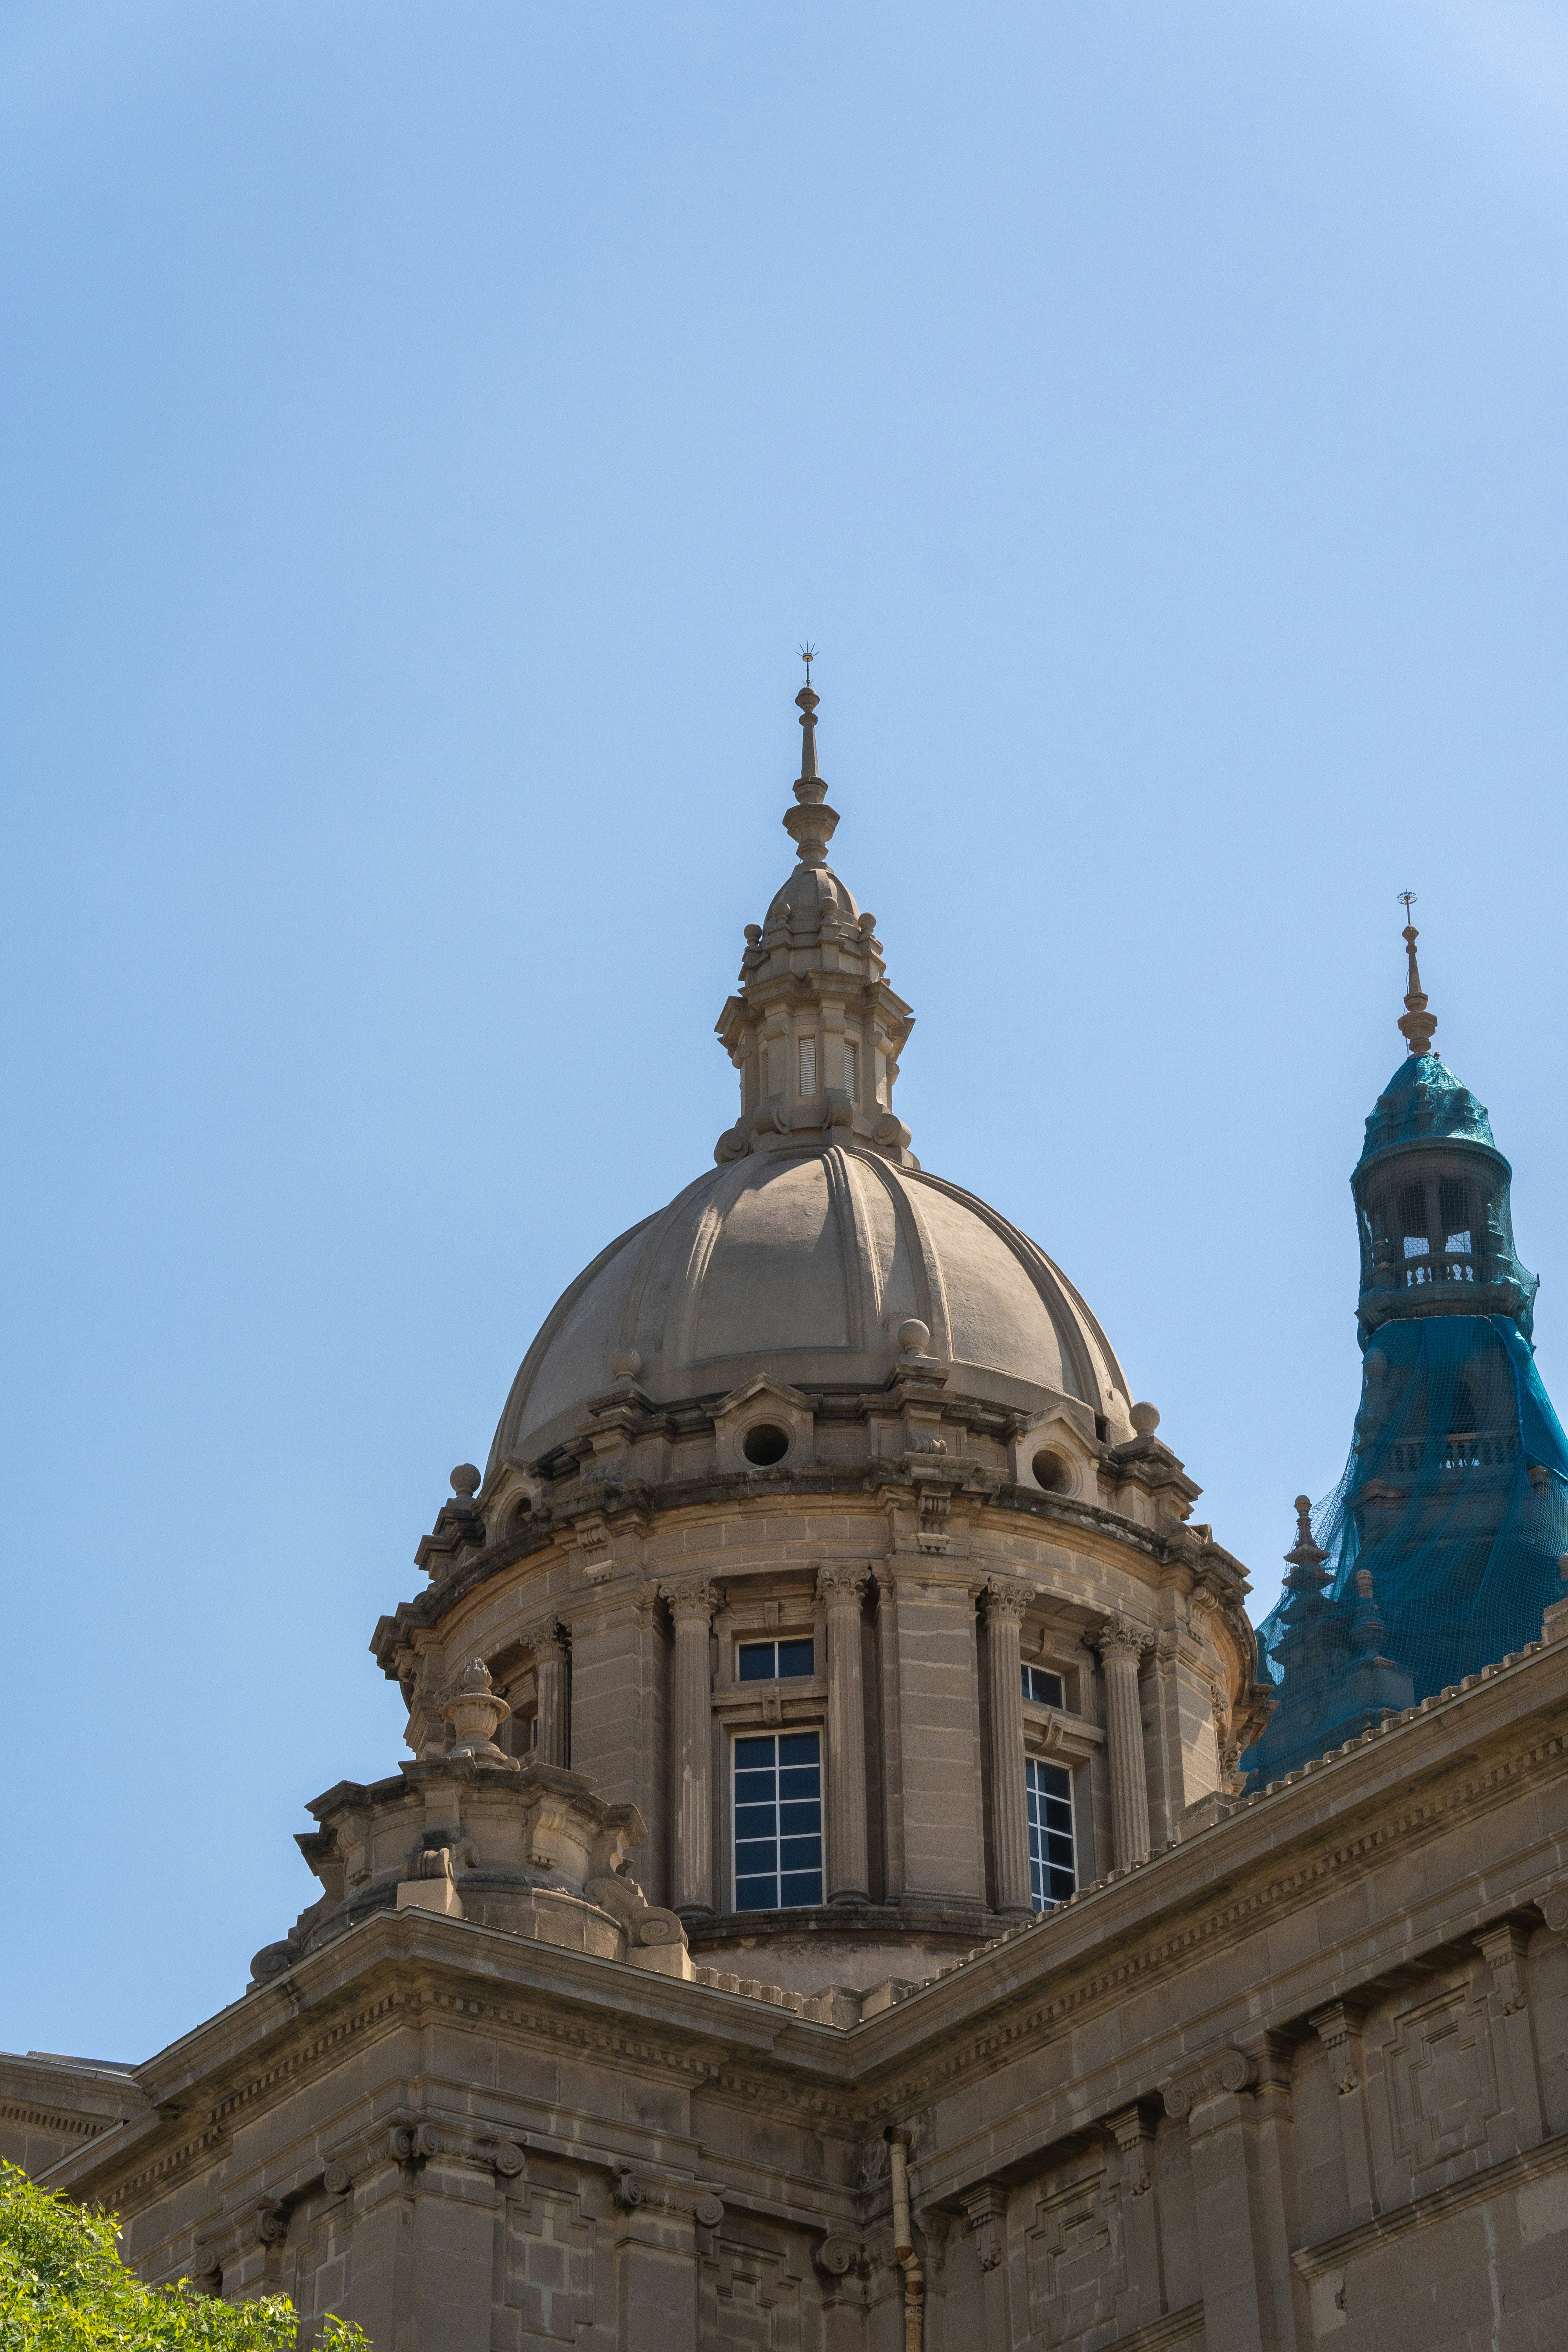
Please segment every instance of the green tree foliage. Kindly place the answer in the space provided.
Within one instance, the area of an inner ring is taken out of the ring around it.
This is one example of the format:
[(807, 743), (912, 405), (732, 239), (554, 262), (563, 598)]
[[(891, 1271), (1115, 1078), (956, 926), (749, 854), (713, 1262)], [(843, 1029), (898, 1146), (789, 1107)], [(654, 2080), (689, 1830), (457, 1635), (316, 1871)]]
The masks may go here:
[[(156, 2289), (144, 2286), (118, 2257), (118, 2221), (110, 2215), (89, 2212), (37, 2186), (13, 2166), (0, 2164), (0, 2352), (295, 2352), (297, 2318), (287, 2297), (271, 2297), (231, 2305), (200, 2292), (187, 2280)], [(322, 2352), (370, 2352), (363, 2332), (330, 2318), (321, 2339)]]

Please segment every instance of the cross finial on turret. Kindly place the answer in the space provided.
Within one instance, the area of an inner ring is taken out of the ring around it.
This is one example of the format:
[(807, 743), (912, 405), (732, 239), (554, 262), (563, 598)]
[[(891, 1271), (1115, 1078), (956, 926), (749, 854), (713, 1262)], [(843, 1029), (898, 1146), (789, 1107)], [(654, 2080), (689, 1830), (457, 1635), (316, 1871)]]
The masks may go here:
[(1407, 991), (1405, 1001), (1406, 1010), (1397, 1025), (1406, 1040), (1409, 1055), (1417, 1056), (1429, 1053), (1437, 1018), (1427, 1011), (1428, 998), (1422, 992), (1416, 951), (1418, 931), (1409, 919), (1410, 909), (1415, 899), (1415, 893), (1406, 890), (1396, 895), (1406, 911), (1406, 923), (1403, 932), (1407, 956)]

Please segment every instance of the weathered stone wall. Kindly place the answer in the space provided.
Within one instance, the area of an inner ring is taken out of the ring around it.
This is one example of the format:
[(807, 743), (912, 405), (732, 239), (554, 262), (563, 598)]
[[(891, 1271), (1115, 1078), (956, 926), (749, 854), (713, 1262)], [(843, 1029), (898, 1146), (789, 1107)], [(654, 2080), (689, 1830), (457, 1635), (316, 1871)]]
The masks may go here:
[(1024, 2346), (1203, 2346), (1205, 2352), (1539, 2350), (1568, 2339), (1568, 1645), (1559, 1638), (1257, 1799), (914, 1990), (883, 1988), (817, 2023), (798, 1998), (680, 1980), (418, 1911), (385, 1914), (314, 1954), (136, 2073), (137, 2114), (57, 2165), (51, 2179), (125, 2212), (130, 2252), (150, 2277), (195, 2273), (231, 2296), (282, 2287), (313, 2318), (338, 2309), (363, 2321), (381, 2352), (473, 2352), (570, 2344), (647, 2352), (900, 2352), (905, 2285), (894, 2252), (885, 2126), (908, 2130), (926, 2352), (1021, 2352)]

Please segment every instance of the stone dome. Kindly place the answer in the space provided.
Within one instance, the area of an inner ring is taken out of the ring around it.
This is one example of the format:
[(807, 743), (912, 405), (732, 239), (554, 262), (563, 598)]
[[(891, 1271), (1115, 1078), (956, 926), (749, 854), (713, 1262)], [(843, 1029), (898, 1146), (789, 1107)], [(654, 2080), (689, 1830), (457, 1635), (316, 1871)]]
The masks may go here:
[(916, 1348), (943, 1364), (948, 1390), (1034, 1418), (1062, 1399), (1075, 1400), (1112, 1444), (1132, 1436), (1127, 1381), (1105, 1337), (1071, 1284), (1033, 1243), (973, 1195), (921, 1171), (891, 1102), (913, 1013), (888, 983), (874, 914), (862, 911), (826, 858), (837, 821), (816, 762), (816, 692), (801, 692), (802, 768), (784, 824), (796, 843), (796, 863), (760, 923), (749, 925), (738, 982), (715, 1026), (740, 1079), (740, 1118), (715, 1146), (716, 1167), (612, 1244), (567, 1289), (544, 1324), (515, 1380), (492, 1446), (486, 1491), (504, 1465), (533, 1464), (574, 1435), (592, 1402), (632, 1383), (655, 1408), (721, 1398), (762, 1373), (801, 1390), (883, 1388), (906, 1351), (897, 1335), (906, 1323), (927, 1327)]
[(876, 1150), (830, 1140), (750, 1155), (706, 1172), (668, 1205), (612, 1243), (567, 1289), (545, 1322), (517, 1376), (496, 1433), (489, 1468), (535, 1460), (572, 1435), (591, 1401), (630, 1379), (658, 1405), (725, 1394), (763, 1371), (805, 1389), (882, 1387), (900, 1359), (899, 1327), (913, 1318), (929, 1328), (925, 1351), (949, 1368), (951, 1387), (1033, 1414), (1065, 1395), (1102, 1419), (1112, 1443), (1131, 1436), (1127, 1381), (1103, 1332), (1069, 1281), (1032, 1242), (972, 1193)]

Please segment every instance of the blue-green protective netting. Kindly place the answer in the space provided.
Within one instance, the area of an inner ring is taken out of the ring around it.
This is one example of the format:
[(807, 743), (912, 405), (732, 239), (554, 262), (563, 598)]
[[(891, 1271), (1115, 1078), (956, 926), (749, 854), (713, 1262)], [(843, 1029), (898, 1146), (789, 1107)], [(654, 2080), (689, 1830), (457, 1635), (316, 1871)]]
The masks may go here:
[[(1279, 1703), (1269, 1728), (1240, 1761), (1257, 1788), (1338, 1745), (1394, 1706), (1420, 1701), (1540, 1637), (1542, 1609), (1565, 1592), (1557, 1562), (1568, 1545), (1568, 1441), (1539, 1377), (1530, 1346), (1510, 1317), (1433, 1316), (1384, 1323), (1367, 1340), (1362, 1402), (1350, 1463), (1338, 1486), (1313, 1513), (1313, 1536), (1327, 1556), (1321, 1595), (1310, 1574), (1295, 1593), (1288, 1590), (1258, 1630), (1262, 1664), (1279, 1687)], [(1372, 1571), (1371, 1604), (1356, 1584), (1359, 1570)]]

